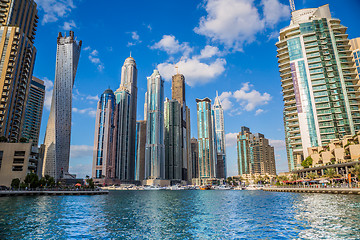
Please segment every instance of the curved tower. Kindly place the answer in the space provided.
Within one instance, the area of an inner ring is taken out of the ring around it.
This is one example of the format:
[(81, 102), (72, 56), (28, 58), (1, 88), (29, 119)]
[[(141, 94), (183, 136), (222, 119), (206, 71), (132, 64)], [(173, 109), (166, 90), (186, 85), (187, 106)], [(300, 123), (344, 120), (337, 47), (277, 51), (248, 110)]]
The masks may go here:
[(219, 97), (217, 92), (216, 91), (216, 96), (214, 106), (213, 104), (215, 130), (217, 146), (217, 178), (222, 178), (226, 179), (226, 151), (224, 123), (224, 118), (223, 109), (221, 105), (221, 101)]
[(72, 98), (72, 90), (76, 74), (77, 67), (79, 59), (82, 42), (77, 42), (74, 36), (74, 32), (70, 31), (70, 36), (64, 36), (64, 38), (60, 32), (57, 41), (56, 71), (50, 112), (44, 142), (45, 148), (42, 174), (53, 176), (56, 180), (64, 177), (64, 174), (68, 173), (69, 165), (71, 130)]

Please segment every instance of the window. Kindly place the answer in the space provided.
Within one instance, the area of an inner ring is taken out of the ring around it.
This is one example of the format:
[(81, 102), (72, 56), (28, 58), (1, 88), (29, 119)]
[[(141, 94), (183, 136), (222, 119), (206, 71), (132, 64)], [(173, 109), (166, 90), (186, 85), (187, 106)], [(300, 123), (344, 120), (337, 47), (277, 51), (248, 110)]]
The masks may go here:
[(24, 158), (14, 158), (13, 163), (16, 164), (23, 164), (24, 162)]
[(3, 151), (0, 151), (0, 170), (1, 168), (3, 156)]
[(23, 166), (13, 166), (12, 171), (23, 171)]
[(25, 156), (25, 151), (15, 151), (14, 156)]

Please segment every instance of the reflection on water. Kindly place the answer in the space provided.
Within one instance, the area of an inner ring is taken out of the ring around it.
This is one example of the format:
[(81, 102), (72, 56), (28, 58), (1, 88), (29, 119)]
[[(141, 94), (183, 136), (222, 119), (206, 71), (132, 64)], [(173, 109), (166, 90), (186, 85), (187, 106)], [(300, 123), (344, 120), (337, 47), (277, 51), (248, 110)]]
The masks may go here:
[(0, 239), (74, 239), (78, 238), (89, 239), (129, 239), (133, 238), (142, 239), (289, 239), (360, 239), (360, 196), (313, 194), (281, 193), (256, 191), (113, 191), (109, 195), (89, 196), (44, 196), (0, 198)]

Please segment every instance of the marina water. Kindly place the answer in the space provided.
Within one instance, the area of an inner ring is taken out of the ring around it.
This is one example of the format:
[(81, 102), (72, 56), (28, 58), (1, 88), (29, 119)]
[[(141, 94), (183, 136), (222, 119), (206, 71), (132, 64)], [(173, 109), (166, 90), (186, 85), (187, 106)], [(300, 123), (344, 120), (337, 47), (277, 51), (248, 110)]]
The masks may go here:
[(6, 197), (0, 198), (0, 239), (360, 239), (360, 196), (348, 195), (284, 193), (256, 191), (194, 191), (110, 191), (109, 195), (87, 196), (40, 196)]

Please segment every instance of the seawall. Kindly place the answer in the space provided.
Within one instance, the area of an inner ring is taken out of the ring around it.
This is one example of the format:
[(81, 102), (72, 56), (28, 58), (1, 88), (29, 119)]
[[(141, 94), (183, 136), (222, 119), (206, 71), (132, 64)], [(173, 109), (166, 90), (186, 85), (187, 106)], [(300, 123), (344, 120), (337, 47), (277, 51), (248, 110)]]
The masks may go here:
[(288, 192), (307, 193), (320, 193), (339, 194), (355, 194), (360, 195), (360, 188), (301, 188), (273, 187), (266, 187), (262, 189), (265, 191), (284, 192)]

